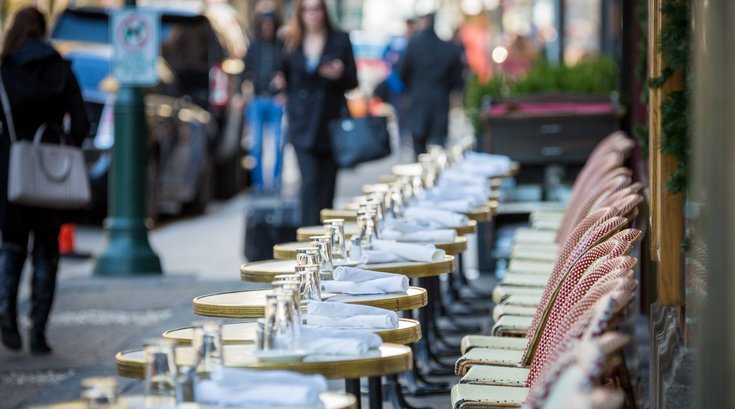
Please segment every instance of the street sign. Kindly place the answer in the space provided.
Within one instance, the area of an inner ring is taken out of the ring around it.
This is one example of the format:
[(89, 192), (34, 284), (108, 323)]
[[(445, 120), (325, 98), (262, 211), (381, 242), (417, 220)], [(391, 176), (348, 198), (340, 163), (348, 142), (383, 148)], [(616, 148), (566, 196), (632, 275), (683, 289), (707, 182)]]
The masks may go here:
[(112, 73), (121, 85), (149, 86), (154, 85), (159, 81), (156, 65), (159, 55), (160, 16), (156, 11), (131, 8), (116, 10), (112, 15), (111, 35), (113, 47)]

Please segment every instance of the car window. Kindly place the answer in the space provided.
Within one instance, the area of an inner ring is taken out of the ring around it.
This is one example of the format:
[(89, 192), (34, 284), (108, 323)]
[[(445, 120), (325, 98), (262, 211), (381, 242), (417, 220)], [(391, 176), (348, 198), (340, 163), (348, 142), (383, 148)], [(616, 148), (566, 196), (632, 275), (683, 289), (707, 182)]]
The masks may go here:
[(55, 40), (80, 41), (106, 44), (110, 44), (110, 30), (108, 17), (104, 14), (81, 14), (65, 11), (58, 19), (52, 33), (51, 38)]

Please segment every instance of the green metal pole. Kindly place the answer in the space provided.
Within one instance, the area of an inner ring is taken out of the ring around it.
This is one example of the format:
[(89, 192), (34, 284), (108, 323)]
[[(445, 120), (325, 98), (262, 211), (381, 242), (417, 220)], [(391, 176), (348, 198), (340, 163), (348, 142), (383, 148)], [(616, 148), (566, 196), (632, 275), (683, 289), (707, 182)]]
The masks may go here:
[[(146, 213), (147, 135), (145, 121), (144, 101), (140, 89), (132, 86), (121, 86), (115, 101), (115, 142), (112, 149), (112, 166), (109, 178), (109, 216), (105, 224), (109, 240), (108, 247), (97, 257), (94, 274), (105, 276), (122, 276), (148, 274), (162, 274), (160, 259), (151, 248), (148, 239), (148, 229), (145, 221)], [(126, 0), (126, 6), (135, 6), (135, 0)]]

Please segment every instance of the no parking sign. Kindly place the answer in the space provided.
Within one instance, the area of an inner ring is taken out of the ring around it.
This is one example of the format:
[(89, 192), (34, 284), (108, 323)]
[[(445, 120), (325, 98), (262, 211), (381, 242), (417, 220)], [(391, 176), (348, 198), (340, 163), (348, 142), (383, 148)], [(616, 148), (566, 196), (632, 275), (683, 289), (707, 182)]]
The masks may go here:
[(113, 49), (112, 73), (121, 85), (128, 85), (149, 86), (154, 85), (159, 81), (156, 65), (159, 55), (160, 15), (155, 11), (130, 8), (115, 11), (112, 15), (111, 34)]

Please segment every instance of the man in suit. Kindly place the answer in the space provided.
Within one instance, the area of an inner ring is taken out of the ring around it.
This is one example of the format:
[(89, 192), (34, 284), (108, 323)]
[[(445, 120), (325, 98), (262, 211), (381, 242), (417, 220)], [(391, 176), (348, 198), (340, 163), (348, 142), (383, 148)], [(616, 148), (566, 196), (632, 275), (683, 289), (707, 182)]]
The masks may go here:
[(462, 86), (462, 77), (461, 50), (455, 45), (440, 39), (434, 30), (434, 19), (432, 14), (420, 19), (416, 34), (411, 38), (404, 55), (399, 64), (399, 75), (406, 87), (410, 101), (410, 107), (408, 113), (408, 126), (413, 138), (414, 153), (417, 155), (426, 152), (427, 144), (444, 145), (448, 132), (449, 108), (449, 96), (451, 91)]

